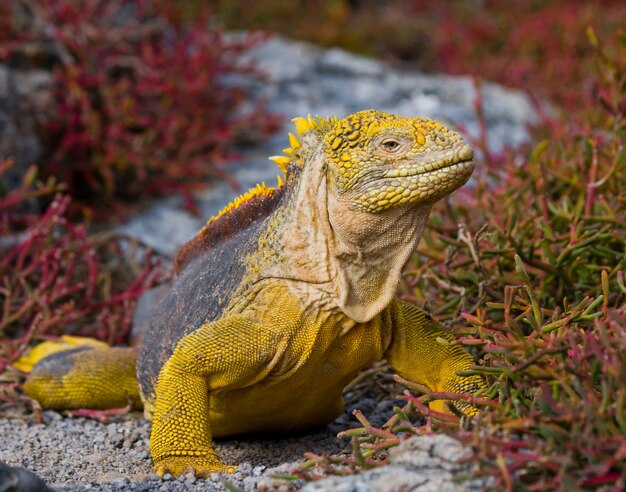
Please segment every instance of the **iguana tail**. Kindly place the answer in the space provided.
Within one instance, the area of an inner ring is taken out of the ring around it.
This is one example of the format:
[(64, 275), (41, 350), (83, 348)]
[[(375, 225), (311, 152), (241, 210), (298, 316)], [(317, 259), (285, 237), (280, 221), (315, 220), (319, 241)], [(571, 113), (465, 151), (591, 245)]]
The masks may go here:
[(130, 403), (136, 410), (142, 408), (136, 376), (137, 348), (98, 348), (83, 345), (49, 355), (36, 363), (24, 386), (27, 395), (37, 400), (46, 409), (95, 409), (100, 410), (125, 407)]

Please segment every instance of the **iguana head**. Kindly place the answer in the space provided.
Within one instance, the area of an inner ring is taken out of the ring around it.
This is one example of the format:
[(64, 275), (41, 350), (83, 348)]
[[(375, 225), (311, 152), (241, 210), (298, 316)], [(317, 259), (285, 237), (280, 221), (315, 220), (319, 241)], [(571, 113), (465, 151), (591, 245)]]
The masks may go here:
[(297, 175), (296, 168), (311, 167), (311, 162), (323, 155), (328, 190), (347, 212), (351, 209), (376, 214), (392, 209), (409, 208), (422, 204), (429, 206), (461, 186), (469, 179), (474, 167), (472, 148), (465, 143), (460, 135), (436, 121), (426, 118), (411, 118), (383, 113), (373, 110), (365, 110), (341, 119), (335, 118), (294, 118), (297, 136), (290, 134), (290, 147), (284, 150), (287, 155), (271, 157), (285, 172), (287, 177)]
[(339, 195), (363, 211), (378, 213), (392, 208), (434, 202), (447, 195), (467, 181), (474, 167), (473, 150), (465, 143), (460, 135), (437, 122), (426, 118), (408, 118), (370, 110), (357, 113), (336, 122), (328, 130), (324, 139), (324, 145), (329, 173)]

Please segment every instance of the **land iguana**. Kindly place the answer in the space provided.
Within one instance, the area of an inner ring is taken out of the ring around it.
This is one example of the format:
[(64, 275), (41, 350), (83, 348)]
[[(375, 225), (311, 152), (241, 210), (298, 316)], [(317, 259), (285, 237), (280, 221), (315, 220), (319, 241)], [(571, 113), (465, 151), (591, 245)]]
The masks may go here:
[[(383, 358), (403, 377), (438, 391), (473, 392), (484, 386), (479, 376), (462, 377), (456, 374), (474, 364), (472, 357), (420, 307), (393, 299), (401, 273), (419, 241), (433, 204), (465, 183), (474, 169), (473, 152), (458, 134), (427, 118), (408, 118), (367, 110), (344, 118), (297, 118), (284, 156), (272, 157), (285, 174), (274, 189), (261, 184), (227, 206), (178, 252), (174, 262), (178, 273), (171, 290), (158, 306), (140, 348), (78, 349), (53, 355), (40, 361), (24, 386), (27, 393), (49, 408), (105, 408), (125, 405), (130, 395), (138, 398), (135, 370), (146, 415), (153, 420), (150, 447), (156, 473), (178, 475), (191, 471), (200, 476), (233, 471), (235, 467), (222, 464), (212, 447), (212, 437), (263, 431), (293, 431), (323, 426), (343, 412), (342, 388), (362, 369)], [(438, 411), (451, 412), (445, 401), (434, 401), (430, 406)], [(461, 410), (470, 414), (477, 411), (468, 404)]]

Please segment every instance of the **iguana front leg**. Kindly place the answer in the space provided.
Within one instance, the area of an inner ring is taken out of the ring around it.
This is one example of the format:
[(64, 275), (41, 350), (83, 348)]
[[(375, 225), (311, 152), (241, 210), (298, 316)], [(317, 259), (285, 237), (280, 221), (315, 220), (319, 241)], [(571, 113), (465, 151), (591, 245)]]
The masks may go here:
[[(471, 367), (475, 362), (471, 355), (456, 343), (453, 336), (437, 327), (428, 314), (423, 310), (409, 303), (394, 301), (390, 306), (392, 329), (392, 342), (385, 355), (392, 368), (405, 379), (425, 385), (435, 392), (457, 392), (472, 393), (486, 386), (484, 382), (479, 376), (460, 377), (457, 373)], [(452, 413), (445, 400), (437, 400), (430, 403), (430, 408), (443, 413)], [(461, 402), (455, 405), (468, 415), (474, 415), (478, 410), (469, 404)]]
[(251, 385), (265, 377), (272, 368), (272, 361), (279, 357), (276, 347), (281, 346), (269, 329), (263, 329), (249, 317), (242, 315), (232, 315), (201, 327), (182, 339), (160, 372), (156, 388), (156, 397), (150, 446), (156, 473), (179, 475), (191, 471), (198, 476), (207, 476), (216, 472), (233, 472), (236, 467), (221, 463), (212, 446), (210, 403), (211, 395), (215, 392)]

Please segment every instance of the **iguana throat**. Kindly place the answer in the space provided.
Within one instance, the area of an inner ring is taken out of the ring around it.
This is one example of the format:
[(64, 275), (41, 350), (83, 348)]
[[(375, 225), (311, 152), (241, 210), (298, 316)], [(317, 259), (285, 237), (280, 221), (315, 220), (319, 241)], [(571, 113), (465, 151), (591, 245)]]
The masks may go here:
[[(281, 245), (270, 265), (273, 271), (265, 273), (274, 278), (291, 279), (298, 298), (306, 297), (308, 305), (316, 305), (321, 309), (337, 308), (356, 323), (369, 321), (387, 306), (395, 293), (402, 269), (420, 240), (431, 206), (427, 204), (391, 209), (378, 214), (372, 214), (353, 206), (347, 214), (344, 197), (338, 194), (328, 174), (325, 159), (321, 156), (308, 162), (298, 181), (300, 185), (292, 193), (293, 209), (286, 208), (273, 220), (282, 224), (280, 237), (273, 238), (273, 232), (259, 239), (265, 246), (269, 244)], [(248, 263), (266, 263), (258, 258), (249, 258)]]

